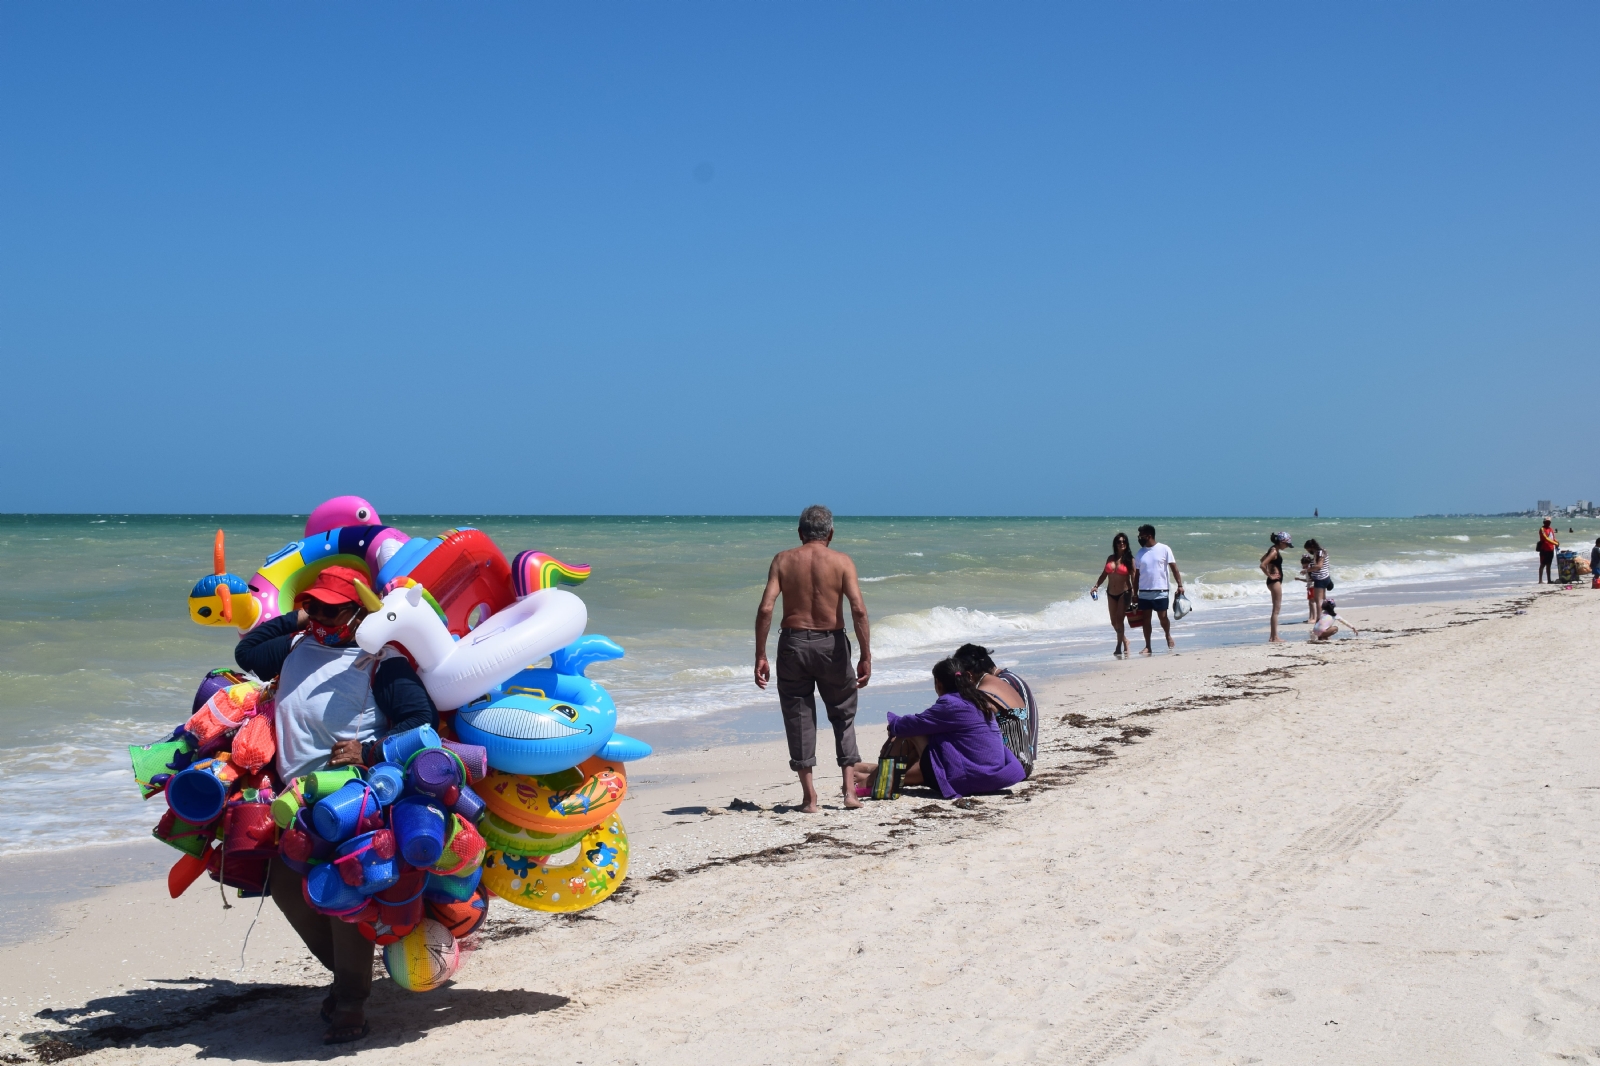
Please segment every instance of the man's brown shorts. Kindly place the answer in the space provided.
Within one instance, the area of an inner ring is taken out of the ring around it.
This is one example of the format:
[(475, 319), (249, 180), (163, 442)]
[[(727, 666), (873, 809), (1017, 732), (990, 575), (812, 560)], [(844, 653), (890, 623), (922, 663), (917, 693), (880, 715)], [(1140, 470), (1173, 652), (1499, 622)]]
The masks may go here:
[(842, 767), (861, 761), (853, 729), (858, 699), (855, 675), (851, 662), (852, 648), (843, 630), (830, 631), (782, 629), (777, 646), (777, 686), (789, 749), (791, 769), (800, 770), (816, 766), (816, 690), (820, 690), (834, 734), (838, 765)]

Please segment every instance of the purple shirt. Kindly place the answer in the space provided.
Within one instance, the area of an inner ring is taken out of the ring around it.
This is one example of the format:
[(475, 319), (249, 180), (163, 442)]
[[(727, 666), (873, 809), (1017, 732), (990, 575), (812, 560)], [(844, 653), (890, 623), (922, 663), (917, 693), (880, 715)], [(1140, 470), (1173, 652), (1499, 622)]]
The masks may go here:
[(944, 694), (927, 710), (912, 716), (887, 715), (890, 737), (924, 736), (929, 740), (923, 764), (932, 771), (934, 785), (945, 799), (1000, 790), (1024, 780), (1025, 772), (1018, 760), (1005, 746), (997, 722), (986, 718), (978, 708), (959, 695)]

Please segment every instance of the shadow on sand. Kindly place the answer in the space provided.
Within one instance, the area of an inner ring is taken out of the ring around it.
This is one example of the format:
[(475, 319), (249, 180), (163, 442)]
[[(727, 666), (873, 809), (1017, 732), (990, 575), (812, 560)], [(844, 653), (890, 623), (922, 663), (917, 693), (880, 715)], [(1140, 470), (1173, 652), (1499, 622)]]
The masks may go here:
[(359, 1050), (405, 1046), (435, 1029), (462, 1022), (536, 1014), (565, 1006), (568, 998), (534, 991), (469, 989), (449, 983), (425, 995), (406, 992), (388, 980), (376, 980), (366, 1011), (372, 1035), (355, 1043), (324, 1048), (321, 1041), (325, 1027), (318, 1015), (325, 988), (295, 985), (252, 984), (191, 978), (153, 981), (157, 987), (129, 990), (89, 1001), (83, 1007), (42, 1011), (35, 1016), (55, 1023), (52, 1028), (23, 1036), (24, 1041), (36, 1045), (59, 1040), (85, 1052), (109, 1047), (160, 1048), (195, 1047), (200, 1058), (246, 1058), (270, 1063), (335, 1057)]

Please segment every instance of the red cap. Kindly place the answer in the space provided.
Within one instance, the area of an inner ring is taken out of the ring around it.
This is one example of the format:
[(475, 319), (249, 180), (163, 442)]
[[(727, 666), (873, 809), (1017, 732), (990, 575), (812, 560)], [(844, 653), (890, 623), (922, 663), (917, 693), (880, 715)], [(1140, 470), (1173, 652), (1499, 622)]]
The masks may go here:
[(359, 603), (360, 598), (354, 583), (358, 581), (365, 583), (367, 579), (359, 572), (351, 568), (340, 566), (329, 566), (320, 572), (314, 582), (297, 597), (297, 601), (302, 597), (310, 597), (328, 604)]

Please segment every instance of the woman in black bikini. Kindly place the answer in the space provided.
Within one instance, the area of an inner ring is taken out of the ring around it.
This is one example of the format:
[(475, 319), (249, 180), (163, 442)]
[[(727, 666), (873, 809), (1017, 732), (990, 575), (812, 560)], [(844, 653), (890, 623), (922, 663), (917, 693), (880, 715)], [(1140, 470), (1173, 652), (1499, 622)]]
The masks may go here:
[(1113, 538), (1112, 553), (1108, 556), (1102, 572), (1091, 591), (1092, 596), (1096, 596), (1102, 583), (1107, 583), (1107, 600), (1110, 620), (1117, 637), (1115, 657), (1123, 658), (1130, 653), (1124, 630), (1124, 622), (1132, 589), (1131, 580), (1134, 562), (1129, 540), (1125, 533), (1119, 531)]
[(1289, 534), (1285, 532), (1272, 533), (1272, 543), (1267, 552), (1260, 558), (1260, 568), (1266, 576), (1266, 583), (1272, 602), (1269, 642), (1283, 642), (1279, 636), (1278, 629), (1282, 596), (1283, 564), (1281, 549), (1293, 547)]

